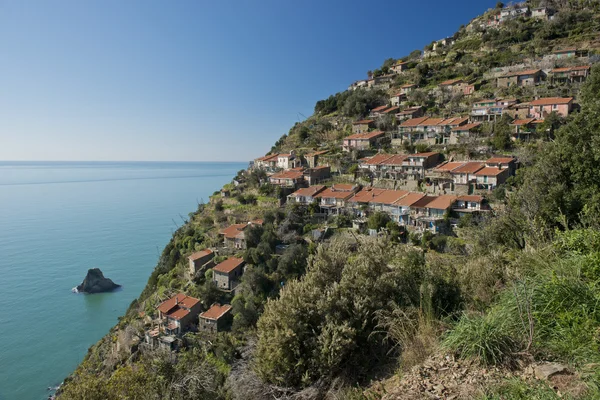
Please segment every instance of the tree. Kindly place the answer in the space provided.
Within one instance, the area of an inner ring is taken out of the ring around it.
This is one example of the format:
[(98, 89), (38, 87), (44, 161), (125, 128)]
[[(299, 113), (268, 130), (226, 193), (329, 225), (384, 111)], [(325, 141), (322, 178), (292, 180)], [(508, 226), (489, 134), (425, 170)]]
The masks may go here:
[(494, 124), (493, 131), (493, 136), (492, 143), (495, 148), (499, 150), (506, 150), (510, 148), (512, 144), (511, 137), (511, 131), (510, 124), (511, 120), (510, 116), (505, 114), (501, 117), (500, 121), (498, 121)]
[(369, 229), (373, 229), (378, 231), (383, 228), (390, 222), (390, 218), (387, 213), (381, 212), (376, 212), (369, 216), (367, 224), (369, 228)]
[(546, 140), (550, 140), (554, 139), (554, 134), (557, 129), (563, 124), (563, 118), (557, 113), (553, 111), (545, 117), (544, 122), (538, 126), (537, 130)]
[(504, 3), (499, 1), (500, 2), (497, 2), (495, 7), (497, 8), (495, 9), (500, 9), (504, 8)]

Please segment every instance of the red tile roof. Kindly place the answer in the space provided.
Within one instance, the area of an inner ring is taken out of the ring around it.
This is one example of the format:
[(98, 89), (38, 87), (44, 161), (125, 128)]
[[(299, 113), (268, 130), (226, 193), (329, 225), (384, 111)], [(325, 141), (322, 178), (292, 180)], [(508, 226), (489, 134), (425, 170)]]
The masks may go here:
[(464, 165), (453, 170), (452, 173), (465, 173), (469, 174), (470, 173), (474, 173), (484, 167), (484, 164), (481, 162), (468, 162), (464, 164)]
[(462, 79), (449, 79), (451, 80), (447, 80), (441, 83), (440, 82), (440, 86), (450, 86), (455, 84), (464, 82), (464, 80)]
[(231, 305), (225, 304), (227, 305), (221, 305), (217, 303), (215, 303), (206, 311), (200, 314), (200, 317), (206, 319), (217, 320), (224, 316), (224, 315), (232, 309)]
[(373, 203), (391, 205), (405, 196), (410, 192), (402, 190), (386, 190), (376, 196), (368, 202)]
[(416, 87), (416, 84), (404, 84), (406, 85), (402, 85), (401, 88), (407, 88)]
[(207, 249), (193, 253), (187, 258), (193, 261), (204, 257), (213, 253), (214, 252), (210, 249)]
[(503, 75), (503, 77), (521, 76), (528, 75), (533, 75), (541, 72), (541, 70), (539, 69), (531, 69), (529, 70), (519, 71), (509, 72)]
[(255, 160), (260, 161), (268, 161), (274, 159), (276, 159), (278, 156), (278, 154), (273, 154), (269, 155), (266, 155)]
[(384, 135), (384, 132), (380, 131), (373, 131), (371, 132), (361, 133), (348, 136), (348, 137), (344, 138), (344, 140), (368, 140), (379, 137)]
[(183, 318), (189, 314), (190, 312), (189, 310), (178, 306), (175, 308), (167, 314), (167, 317), (172, 319), (179, 320)]
[(445, 210), (451, 207), (452, 204), (457, 200), (457, 196), (451, 195), (439, 195), (441, 196), (436, 197), (428, 203), (427, 203), (425, 207), (428, 208), (436, 209)]
[(514, 162), (515, 160), (515, 158), (511, 157), (493, 157), (487, 160), (486, 159), (486, 163), (495, 163), (493, 164), (500, 163), (507, 163)]
[(244, 264), (244, 259), (235, 257), (231, 257), (226, 260), (220, 263), (213, 268), (214, 271), (216, 271), (224, 273), (229, 273), (238, 267)]
[(175, 296), (167, 300), (160, 304), (157, 308), (161, 313), (166, 314), (175, 307), (178, 307), (180, 303), (182, 306), (187, 308), (191, 308), (197, 304), (198, 304), (200, 300), (186, 295), (182, 293), (180, 293)]
[(364, 162), (364, 164), (369, 165), (377, 165), (383, 163), (383, 161), (387, 160), (393, 157), (393, 154), (379, 153), (375, 155), (374, 155)]
[(384, 106), (380, 106), (375, 108), (370, 111), (372, 112), (377, 112), (382, 111), (388, 108), (388, 106), (386, 105), (382, 105)]
[(568, 104), (573, 101), (573, 97), (563, 98), (554, 97), (552, 98), (543, 98), (536, 100), (530, 102), (530, 106), (542, 106), (558, 104)]
[(497, 167), (486, 167), (474, 173), (477, 176), (496, 176), (508, 170), (506, 169), (501, 169)]
[(520, 119), (514, 120), (511, 124), (511, 125), (516, 126), (520, 126), (527, 125), (535, 121), (535, 118), (529, 118), (525, 119)]
[(405, 161), (407, 157), (406, 155), (394, 155), (394, 156), (382, 162), (381, 164), (384, 165), (394, 166), (398, 166), (402, 165), (403, 161)]
[(358, 203), (366, 203), (368, 202), (376, 196), (380, 194), (385, 191), (385, 189), (373, 188), (363, 188), (363, 189), (356, 193), (349, 201), (349, 202)]
[(407, 159), (409, 157), (423, 157), (428, 158), (435, 155), (439, 155), (439, 153), (437, 152), (424, 152), (422, 153), (416, 153), (407, 155)]
[(588, 65), (586, 66), (575, 66), (571, 67), (555, 68), (550, 71), (553, 73), (568, 72), (573, 71), (586, 70), (590, 70), (591, 67)]
[(409, 207), (411, 206), (421, 199), (426, 196), (425, 194), (413, 192), (410, 192), (405, 196), (401, 198), (394, 203), (394, 205)]
[(480, 203), (484, 200), (483, 196), (475, 195), (463, 195), (458, 197), (458, 200), (461, 201), (476, 202)]
[(417, 118), (413, 118), (405, 121), (399, 126), (404, 127), (413, 127), (417, 126), (421, 124), (429, 118), (427, 117), (421, 117)]
[(351, 124), (355, 125), (364, 124), (369, 124), (374, 122), (374, 120), (366, 119), (368, 120), (362, 120), (356, 121)]
[(303, 177), (303, 172), (302, 170), (292, 169), (293, 170), (282, 171), (274, 174), (269, 178), (278, 179), (298, 179), (302, 177)]
[(334, 185), (334, 188), (328, 188), (316, 195), (315, 198), (327, 198), (344, 199), (348, 199), (354, 195), (354, 191), (351, 189), (346, 189), (345, 186), (352, 186), (350, 185), (346, 185), (343, 187), (339, 187), (342, 185)]
[(426, 208), (429, 203), (433, 201), (436, 197), (435, 196), (423, 195), (424, 196), (414, 202), (413, 203), (410, 207), (419, 208)]
[(453, 170), (465, 164), (464, 162), (447, 162), (435, 168), (435, 171), (440, 172), (448, 172)]
[(464, 125), (455, 127), (450, 130), (454, 131), (469, 131), (472, 129), (476, 128), (482, 124), (477, 122), (475, 123), (466, 124)]
[(399, 107), (397, 106), (393, 106), (395, 107), (389, 107), (391, 108), (387, 109), (384, 111), (382, 112), (386, 114), (394, 112), (399, 110)]
[(302, 188), (289, 195), (290, 197), (301, 196), (312, 197), (322, 191), (327, 187), (323, 185), (315, 185), (307, 188)]
[(219, 231), (219, 234), (224, 235), (224, 237), (231, 239), (235, 238), (240, 236), (240, 233), (243, 233), (243, 230), (247, 228), (248, 224), (244, 223), (240, 223), (242, 224), (236, 224), (230, 225), (230, 226)]

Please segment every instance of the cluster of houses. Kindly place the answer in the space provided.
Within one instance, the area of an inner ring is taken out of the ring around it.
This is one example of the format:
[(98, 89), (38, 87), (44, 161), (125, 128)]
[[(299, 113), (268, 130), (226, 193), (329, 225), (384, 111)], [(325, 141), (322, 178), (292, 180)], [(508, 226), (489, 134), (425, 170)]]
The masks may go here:
[(389, 215), (390, 219), (407, 230), (428, 231), (435, 233), (440, 233), (449, 228), (448, 222), (455, 223), (457, 218), (466, 214), (479, 215), (490, 210), (483, 196), (477, 195), (448, 195), (433, 196), (425, 193), (402, 190), (392, 190), (369, 187), (361, 189), (358, 185), (344, 184), (335, 184), (329, 187), (320, 185), (300, 189), (288, 196), (288, 202), (305, 206), (317, 202), (323, 215), (338, 215), (343, 213), (353, 215), (356, 219), (355, 224), (364, 223), (364, 217), (370, 212), (383, 212)]

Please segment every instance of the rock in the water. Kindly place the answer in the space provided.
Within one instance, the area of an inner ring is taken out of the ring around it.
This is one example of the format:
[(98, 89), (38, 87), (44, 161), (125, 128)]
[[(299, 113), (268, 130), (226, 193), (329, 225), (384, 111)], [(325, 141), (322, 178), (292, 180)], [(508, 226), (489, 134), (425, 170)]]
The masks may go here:
[(109, 292), (114, 290), (120, 287), (120, 285), (116, 284), (109, 278), (105, 278), (102, 272), (99, 268), (94, 268), (88, 270), (86, 277), (80, 285), (76, 287), (77, 291), (91, 294), (96, 293)]

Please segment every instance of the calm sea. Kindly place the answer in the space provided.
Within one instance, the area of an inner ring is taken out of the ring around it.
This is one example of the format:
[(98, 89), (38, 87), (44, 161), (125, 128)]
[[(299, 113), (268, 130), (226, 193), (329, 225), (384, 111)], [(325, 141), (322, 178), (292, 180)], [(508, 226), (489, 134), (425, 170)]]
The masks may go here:
[[(182, 163), (92, 162), (88, 163), (0, 162), (0, 400), (46, 399), (48, 395), (47, 387), (59, 384), (81, 361), (90, 346), (106, 334), (144, 287), (161, 251), (182, 219), (197, 208), (197, 204), (230, 180), (238, 170), (247, 167), (247, 163)], [(88, 268), (99, 267), (105, 275), (123, 286), (122, 290), (108, 294), (88, 295), (71, 293), (71, 289), (81, 282)]]

